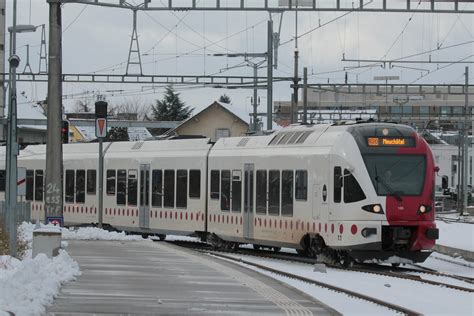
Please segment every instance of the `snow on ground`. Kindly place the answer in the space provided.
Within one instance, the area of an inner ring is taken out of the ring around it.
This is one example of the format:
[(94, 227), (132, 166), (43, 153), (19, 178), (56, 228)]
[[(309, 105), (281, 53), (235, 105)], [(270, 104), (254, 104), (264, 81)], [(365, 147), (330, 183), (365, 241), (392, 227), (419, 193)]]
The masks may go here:
[(0, 313), (8, 311), (18, 315), (42, 315), (45, 311), (45, 306), (51, 304), (54, 298), (59, 292), (61, 285), (65, 283), (73, 280), (80, 275), (80, 270), (78, 264), (64, 250), (60, 250), (59, 255), (50, 260), (45, 254), (40, 254), (33, 259), (30, 257), (20, 261), (9, 256), (0, 256)]
[[(414, 281), (364, 273), (354, 272), (328, 268), (326, 273), (314, 272), (311, 265), (300, 264), (238, 255), (237, 257), (245, 258), (245, 260), (261, 264), (276, 269), (337, 286), (341, 287), (399, 305), (423, 314), (458, 315), (473, 315), (474, 311), (473, 301), (474, 294)], [(356, 314), (369, 308), (368, 304), (358, 307), (361, 301), (357, 300), (357, 305), (350, 301), (337, 299), (331, 295), (327, 296), (314, 292), (315, 287), (306, 285), (307, 293), (314, 296), (330, 306), (343, 313)]]
[[(79, 265), (69, 256), (65, 250), (60, 250), (59, 255), (51, 259), (47, 258), (44, 254), (40, 254), (33, 259), (31, 255), (32, 239), (36, 224), (23, 222), (20, 226), (18, 232), (19, 238), (27, 242), (28, 248), (24, 259), (20, 260), (7, 256), (0, 256), (0, 316), (4, 315), (6, 311), (12, 312), (17, 315), (42, 315), (45, 311), (45, 306), (50, 305), (59, 292), (61, 285), (74, 279), (80, 275)], [(111, 232), (97, 228), (85, 227), (75, 230), (61, 228), (63, 239), (74, 240), (106, 240), (129, 241), (143, 240), (141, 236), (127, 235), (123, 232)], [(42, 230), (59, 229), (51, 225), (40, 225)], [(62, 241), (62, 245), (67, 247), (67, 242)]]
[(453, 222), (445, 222), (441, 220), (437, 220), (436, 224), (439, 229), (439, 238), (436, 242), (437, 244), (454, 248), (461, 249), (469, 251), (474, 252), (474, 224), (468, 224)]
[[(81, 227), (76, 230), (64, 228), (61, 228), (62, 234), (62, 238), (68, 240), (88, 240), (129, 241), (136, 241), (143, 240), (141, 236), (137, 235), (126, 235), (125, 232), (117, 232), (109, 231), (94, 227)], [(28, 240), (32, 239), (33, 230), (34, 230), (36, 226), (35, 224), (23, 222), (19, 228), (24, 231)], [(41, 224), (41, 228), (56, 227), (52, 225), (45, 225)]]
[(434, 252), (429, 256), (425, 262), (418, 264), (421, 266), (441, 272), (461, 276), (467, 277), (474, 278), (474, 263), (465, 260), (461, 258), (454, 258), (450, 256)]

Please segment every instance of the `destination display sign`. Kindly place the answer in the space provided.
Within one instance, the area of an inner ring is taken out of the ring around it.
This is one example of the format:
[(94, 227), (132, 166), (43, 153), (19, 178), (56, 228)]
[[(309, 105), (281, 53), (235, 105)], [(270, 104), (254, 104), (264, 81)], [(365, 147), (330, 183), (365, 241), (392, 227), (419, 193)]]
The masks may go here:
[(414, 138), (410, 137), (368, 137), (367, 140), (367, 145), (370, 147), (415, 147), (415, 142)]

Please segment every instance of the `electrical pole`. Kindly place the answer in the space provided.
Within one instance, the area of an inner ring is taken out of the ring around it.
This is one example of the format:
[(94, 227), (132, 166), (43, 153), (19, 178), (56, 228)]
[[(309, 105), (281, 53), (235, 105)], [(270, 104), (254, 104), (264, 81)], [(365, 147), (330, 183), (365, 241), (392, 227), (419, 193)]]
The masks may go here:
[(61, 0), (47, 0), (49, 4), (49, 58), (48, 81), (47, 110), (47, 133), (46, 156), (46, 180), (44, 188), (45, 192), (45, 212), (46, 222), (49, 222), (54, 217), (62, 223), (63, 215), (63, 198), (62, 171), (63, 167), (62, 158), (62, 139), (61, 135), (62, 119), (62, 51)]
[(9, 62), (10, 76), (8, 123), (7, 142), (6, 165), (6, 186), (5, 199), (6, 211), (8, 215), (9, 248), (11, 257), (16, 257), (17, 253), (17, 197), (17, 158), (18, 154), (17, 131), (17, 110), (16, 87), (16, 70), (19, 64), (19, 59), (16, 55), (17, 0), (13, 0), (13, 25), (10, 34), (10, 51)]
[(307, 67), (304, 67), (303, 72), (303, 86), (304, 84), (303, 93), (303, 123), (306, 124), (307, 124), (307, 116), (308, 98), (307, 96), (308, 92), (307, 80), (308, 81)]
[(253, 99), (253, 131), (256, 132), (257, 132), (258, 128), (258, 119), (257, 114), (258, 100), (257, 102), (258, 95), (257, 84), (258, 68), (258, 64), (255, 64), (254, 62), (253, 66), (254, 80)]
[[(292, 124), (297, 122), (298, 100), (298, 83), (299, 79), (298, 64), (299, 53), (298, 48), (298, 11), (295, 11), (295, 38), (294, 61), (294, 77), (293, 88), (293, 99), (291, 111), (291, 116), (290, 121)], [(296, 2), (296, 9), (298, 9), (298, 2)]]
[(468, 117), (470, 117), (468, 102), (468, 96), (469, 74), (469, 67), (465, 67), (465, 102), (464, 111), (463, 134), (463, 173), (462, 180), (463, 188), (462, 186), (463, 194), (463, 201), (462, 203), (463, 207), (461, 211), (461, 216), (466, 209), (468, 205), (468, 190), (467, 186), (468, 182), (468, 177), (469, 163), (468, 150), (469, 144)]
[(272, 130), (273, 122), (272, 118), (273, 108), (272, 110), (273, 104), (273, 46), (273, 21), (270, 19), (267, 23), (267, 130)]

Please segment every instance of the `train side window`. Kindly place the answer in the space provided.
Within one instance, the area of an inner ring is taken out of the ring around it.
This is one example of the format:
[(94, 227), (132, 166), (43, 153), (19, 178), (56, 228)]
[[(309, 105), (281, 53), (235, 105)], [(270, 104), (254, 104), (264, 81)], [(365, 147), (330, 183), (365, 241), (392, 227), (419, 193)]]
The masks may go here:
[(192, 198), (200, 198), (200, 193), (201, 187), (200, 189), (201, 179), (200, 174), (201, 176), (201, 174), (200, 170), (190, 170), (189, 173), (189, 197)]
[(219, 199), (220, 195), (219, 185), (220, 179), (220, 175), (218, 170), (211, 170), (211, 175), (210, 194), (210, 198), (213, 199)]
[(127, 191), (127, 195), (128, 205), (135, 206), (137, 205), (138, 183), (138, 174), (137, 170), (129, 170), (128, 173)]
[(231, 178), (229, 170), (223, 170), (221, 173), (221, 197), (220, 202), (222, 211), (229, 211), (230, 209), (230, 199), (231, 185), (230, 178)]
[(31, 201), (33, 200), (34, 192), (34, 174), (33, 170), (27, 170), (26, 173), (26, 199), (27, 201)]
[(43, 201), (43, 179), (44, 171), (42, 170), (35, 170), (35, 201)]
[(126, 203), (126, 199), (127, 179), (127, 174), (126, 170), (117, 170), (117, 183), (116, 187), (117, 191), (116, 196), (116, 204), (119, 205), (125, 205)]
[(187, 170), (177, 170), (177, 174), (176, 193), (176, 207), (179, 208), (186, 208), (187, 206), (187, 191), (188, 177)]
[(267, 208), (267, 171), (265, 170), (257, 170), (256, 177), (256, 213), (259, 214), (266, 214)]
[(363, 191), (358, 182), (352, 174), (346, 169), (344, 169), (344, 203), (348, 203), (357, 202), (365, 199), (366, 197)]
[(85, 201), (85, 177), (86, 175), (85, 170), (77, 170), (76, 173), (76, 177), (75, 196), (75, 202), (78, 203), (84, 203)]
[(162, 207), (163, 188), (162, 177), (162, 170), (153, 170), (152, 173), (152, 206), (157, 207)]
[(0, 170), (0, 192), (5, 192), (6, 182), (6, 171), (4, 170)]
[(87, 194), (91, 195), (95, 195), (96, 193), (96, 187), (97, 179), (96, 174), (97, 174), (95, 169), (90, 169), (88, 170), (87, 171)]
[(295, 175), (295, 199), (298, 200), (302, 200), (306, 201), (307, 199), (308, 176), (308, 172), (305, 170), (296, 170)]
[(342, 172), (342, 171), (341, 167), (334, 167), (334, 202), (336, 203), (340, 203), (341, 201), (341, 193), (343, 185)]
[(293, 175), (293, 171), (291, 170), (283, 170), (282, 173), (282, 188), (281, 192), (282, 196), (282, 203), (281, 212), (283, 216), (293, 216), (293, 181), (294, 183)]
[(74, 170), (66, 170), (65, 185), (65, 202), (68, 203), (74, 203), (75, 191), (75, 174)]
[(232, 173), (232, 212), (241, 212), (242, 200), (242, 171), (240, 170), (233, 170)]
[(164, 173), (164, 207), (170, 208), (174, 208), (175, 188), (175, 170), (165, 170)]
[(106, 175), (106, 191), (107, 195), (115, 195), (116, 193), (116, 171), (114, 170), (107, 170)]
[(269, 173), (269, 191), (268, 189), (269, 194), (269, 198), (268, 213), (271, 215), (279, 215), (280, 211), (280, 171), (278, 170), (270, 170)]

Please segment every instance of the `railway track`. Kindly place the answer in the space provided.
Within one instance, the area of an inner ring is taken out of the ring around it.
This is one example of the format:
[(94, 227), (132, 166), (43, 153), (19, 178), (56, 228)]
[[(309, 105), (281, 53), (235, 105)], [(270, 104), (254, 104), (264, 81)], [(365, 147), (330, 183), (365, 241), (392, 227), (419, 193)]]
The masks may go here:
[[(351, 267), (343, 267), (336, 265), (325, 264), (330, 268), (378, 275), (419, 282), (436, 286), (444, 287), (465, 292), (474, 293), (473, 289), (447, 283), (424, 279), (417, 275), (409, 274), (412, 273), (420, 273), (451, 278), (471, 284), (474, 284), (474, 279), (435, 271), (434, 270), (418, 266), (418, 269), (414, 269), (402, 267), (391, 267), (372, 264), (357, 264)], [(173, 244), (201, 251), (206, 251), (216, 253), (228, 253), (246, 255), (269, 259), (275, 259), (307, 264), (315, 264), (321, 262), (313, 258), (304, 257), (294, 254), (274, 253), (274, 252), (241, 248), (234, 250), (215, 250), (208, 244), (200, 242), (178, 241), (172, 241)]]
[(208, 254), (216, 257), (246, 265), (250, 266), (269, 272), (293, 279), (297, 280), (340, 293), (376, 304), (406, 315), (421, 315), (421, 313), (408, 309), (399, 305), (393, 304), (382, 300), (349, 290), (326, 283), (307, 278), (294, 274), (276, 269), (272, 268), (259, 264), (240, 258), (236, 258), (216, 251), (203, 250), (199, 250), (200, 252)]

